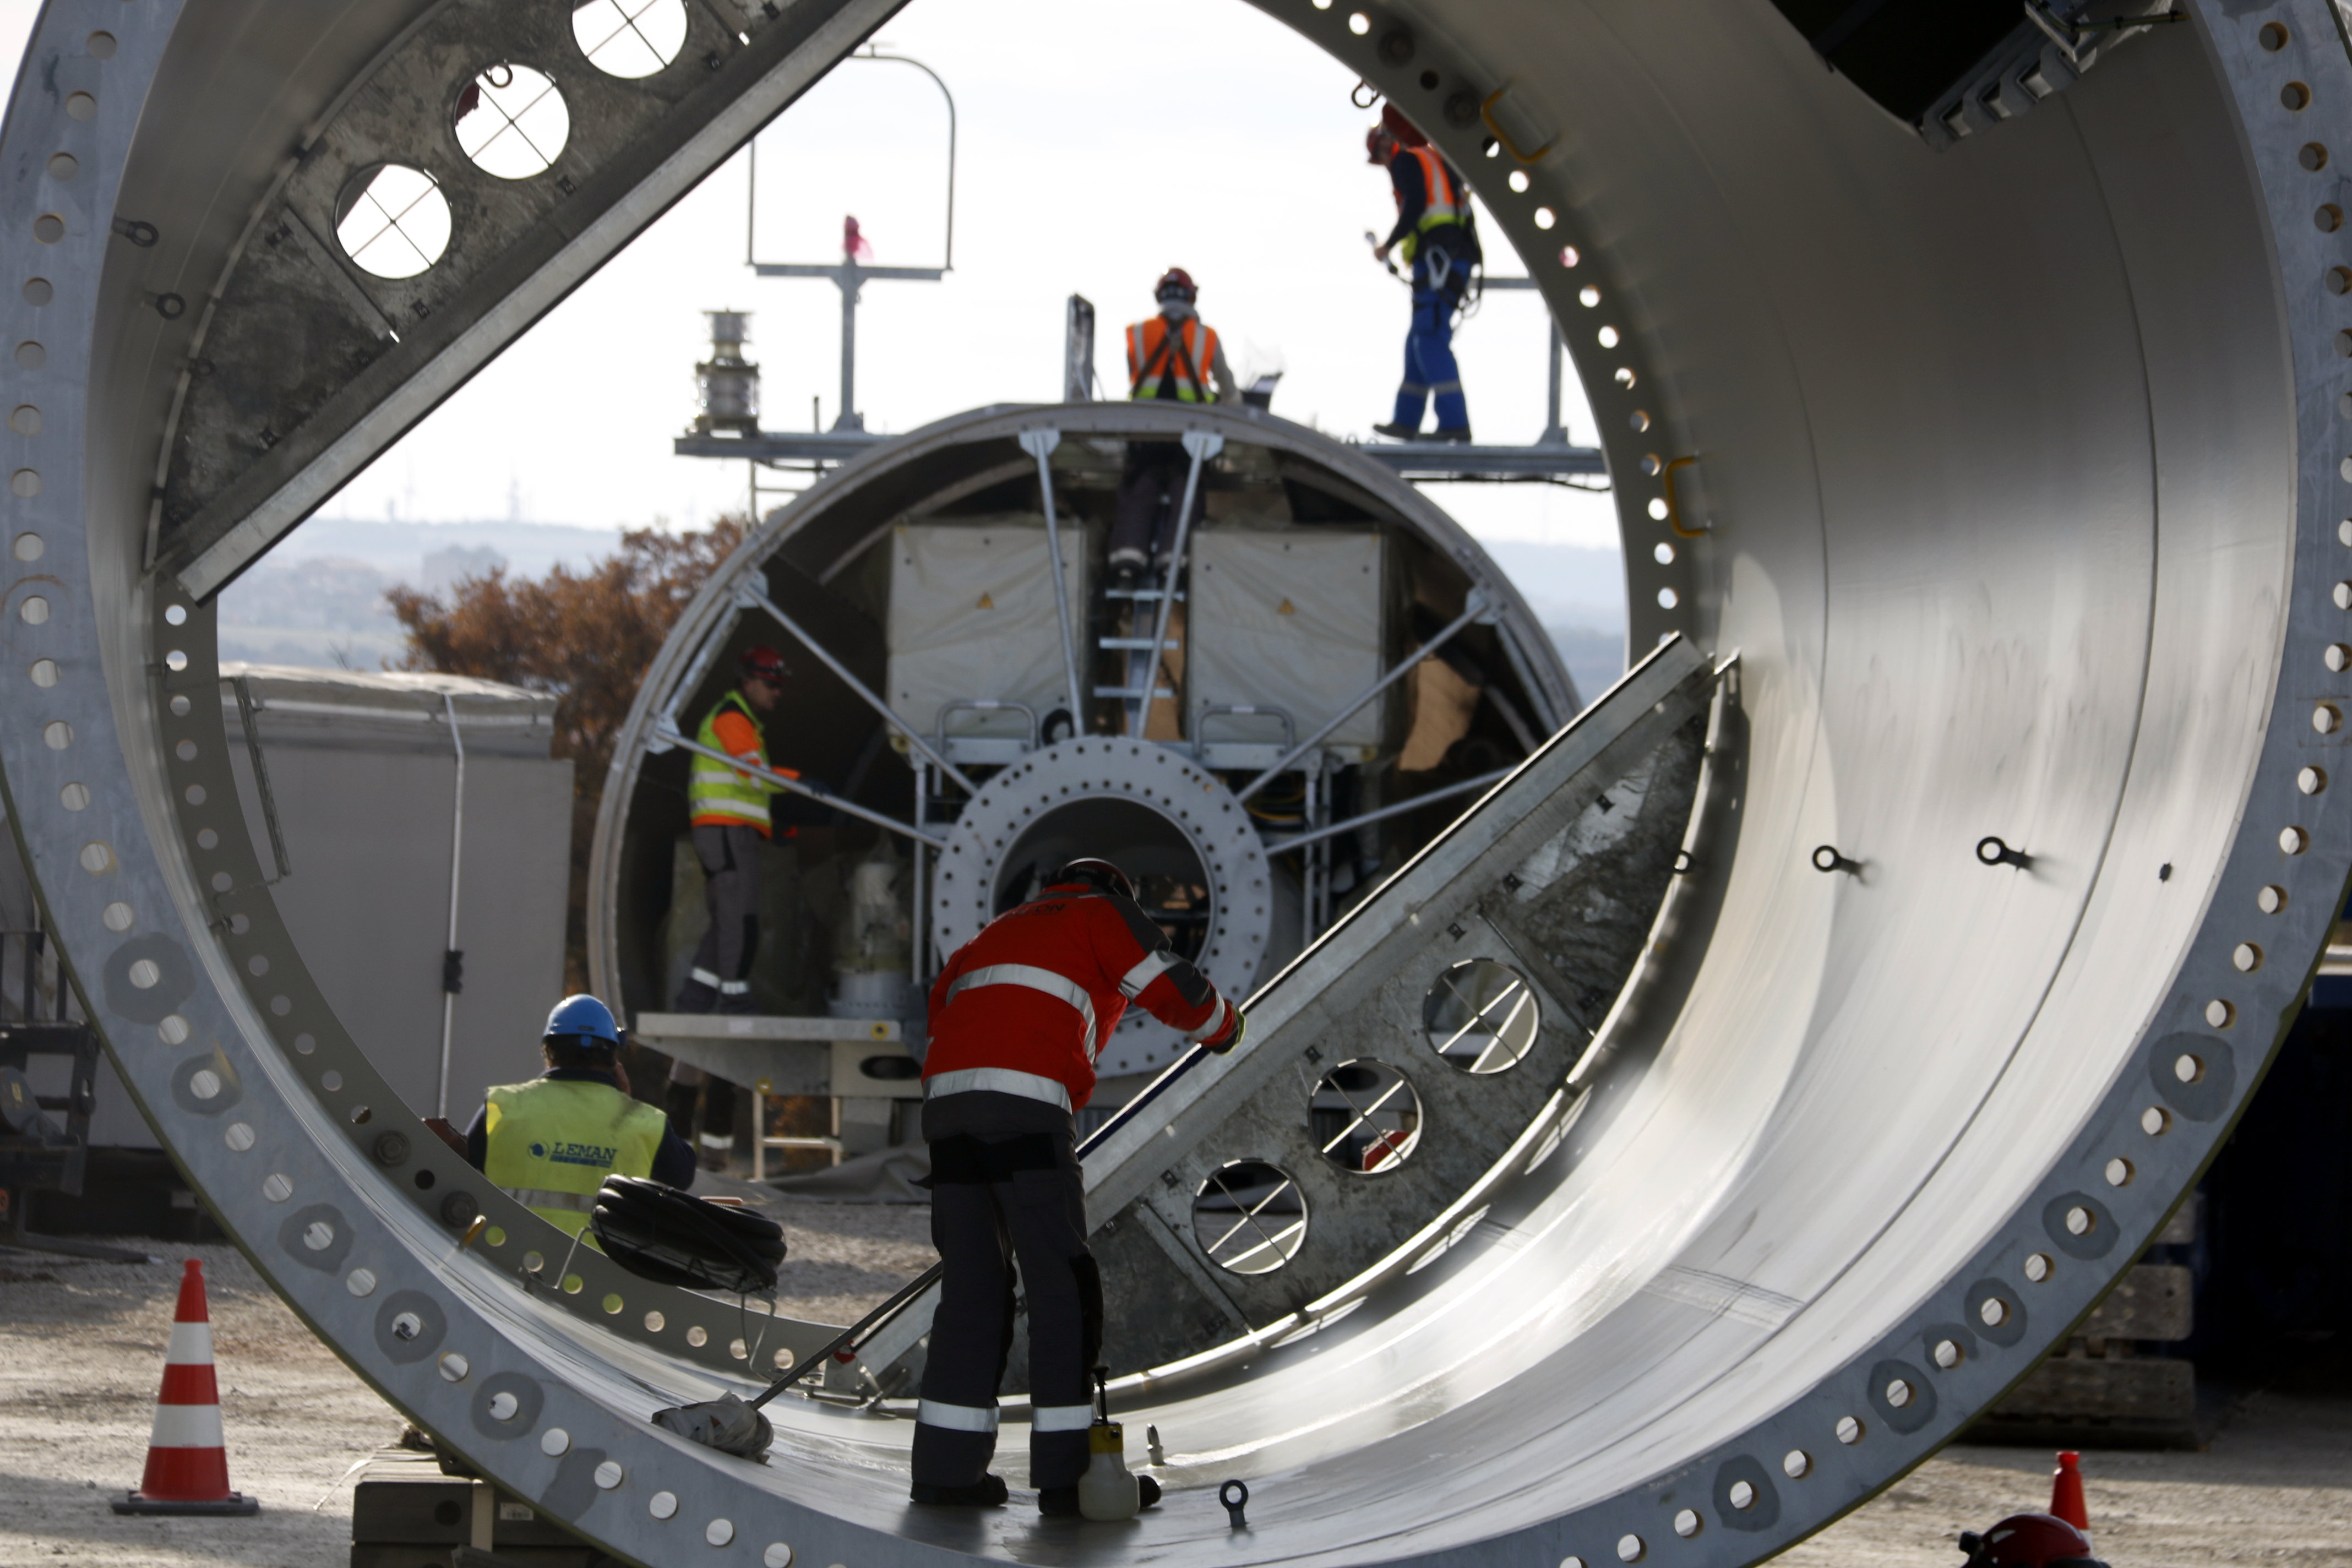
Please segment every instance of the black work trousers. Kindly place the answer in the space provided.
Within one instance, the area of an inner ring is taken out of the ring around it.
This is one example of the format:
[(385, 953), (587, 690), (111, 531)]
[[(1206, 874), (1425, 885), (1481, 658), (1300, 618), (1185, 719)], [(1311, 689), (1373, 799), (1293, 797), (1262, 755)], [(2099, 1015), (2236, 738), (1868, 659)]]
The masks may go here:
[[(1139, 572), (1155, 559), (1174, 550), (1175, 521), (1190, 471), (1191, 458), (1180, 443), (1139, 441), (1129, 444), (1117, 497), (1115, 518), (1107, 543), (1108, 563), (1113, 570), (1129, 566)], [(1196, 526), (1205, 509), (1205, 486), (1201, 486), (1194, 495), (1193, 520)]]
[(1029, 1321), (1032, 1419), (1029, 1484), (1039, 1489), (1075, 1485), (1088, 1461), (1091, 1373), (1102, 1343), (1102, 1299), (1098, 1274), (1087, 1245), (1083, 1191), (1071, 1113), (1043, 1102), (992, 1090), (946, 1095), (925, 1105), (923, 1129), (932, 1152), (932, 1237), (945, 1267), (923, 1380), (912, 1460), (916, 1484), (961, 1487), (984, 1477), (996, 1447), (996, 1396), (1011, 1348), (1014, 1309), (1013, 1268), (1016, 1259)]

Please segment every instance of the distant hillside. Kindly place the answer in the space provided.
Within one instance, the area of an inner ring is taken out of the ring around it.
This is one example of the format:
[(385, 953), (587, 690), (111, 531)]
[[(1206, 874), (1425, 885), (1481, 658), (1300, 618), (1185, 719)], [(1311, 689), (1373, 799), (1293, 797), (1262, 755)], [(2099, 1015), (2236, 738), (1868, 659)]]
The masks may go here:
[(318, 667), (376, 669), (399, 659), (405, 644), (383, 597), (395, 584), (438, 592), (457, 581), (503, 566), (520, 577), (539, 577), (560, 562), (579, 568), (616, 550), (619, 530), (507, 521), (401, 522), (319, 518), (302, 525), (221, 596), (220, 647), (222, 658)]
[(1509, 575), (1551, 637), (1584, 700), (1590, 701), (1622, 674), (1625, 618), (1622, 556), (1616, 549), (1507, 541), (1480, 541), (1490, 556)]

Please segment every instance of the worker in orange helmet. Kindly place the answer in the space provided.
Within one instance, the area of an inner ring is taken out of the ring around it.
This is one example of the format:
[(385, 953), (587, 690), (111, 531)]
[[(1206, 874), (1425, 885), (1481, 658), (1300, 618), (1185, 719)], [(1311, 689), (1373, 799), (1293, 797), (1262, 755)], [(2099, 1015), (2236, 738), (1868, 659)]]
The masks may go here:
[[(1126, 329), (1127, 351), (1131, 400), (1202, 404), (1239, 402), (1240, 393), (1218, 335), (1197, 314), (1198, 287), (1186, 269), (1171, 267), (1154, 286), (1160, 312)], [(1149, 564), (1172, 543), (1174, 512), (1181, 501), (1190, 460), (1178, 442), (1152, 441), (1129, 443), (1108, 542), (1108, 566), (1115, 586), (1132, 588)], [(1205, 495), (1194, 495), (1194, 521), (1205, 506)]]
[[(1226, 1053), (1243, 1040), (1244, 1016), (1183, 957), (1136, 901), (1129, 879), (1106, 859), (1079, 858), (1047, 875), (1038, 895), (996, 919), (950, 957), (930, 990), (923, 1131), (931, 1153), (932, 1236), (944, 1267), (912, 1447), (914, 1502), (986, 1507), (1007, 1500), (1005, 1483), (988, 1472), (999, 1426), (996, 1395), (1010, 1348), (1016, 1258), (1030, 1326), (1031, 1479), (1045, 1515), (1076, 1515), (1078, 1479), (1088, 1464), (1089, 1373), (1099, 1356), (1103, 1332), (1101, 1281), (1087, 1245), (1086, 1208), (1073, 1119), (1095, 1089), (1097, 1060), (1129, 1001), (1212, 1051)], [(1159, 1500), (1158, 1484), (1141, 1477), (1142, 1507)]]
[(1472, 437), (1458, 366), (1451, 343), (1456, 315), (1483, 258), (1468, 193), (1459, 174), (1427, 142), (1425, 137), (1392, 104), (1384, 106), (1382, 121), (1367, 133), (1368, 162), (1386, 167), (1399, 214), (1391, 233), (1375, 248), (1375, 257), (1385, 263), (1393, 251), (1411, 269), (1413, 312), (1406, 341), (1404, 374), (1397, 394), (1392, 422), (1375, 425), (1376, 433), (1401, 440), (1417, 439), (1428, 401), (1434, 396), (1437, 426), (1431, 439), (1467, 444)]
[[(780, 702), (787, 666), (772, 647), (759, 644), (745, 650), (739, 658), (740, 685), (724, 695), (707, 714), (695, 738), (701, 750), (689, 755), (688, 800), (692, 844), (706, 878), (704, 898), (709, 921), (674, 1005), (679, 1013), (749, 1014), (753, 1011), (749, 981), (759, 940), (760, 847), (772, 836), (770, 798), (782, 788), (751, 769), (795, 779), (798, 773), (769, 763), (761, 719)], [(665, 1105), (677, 1135), (693, 1140), (697, 1102), (700, 1103), (699, 1154), (707, 1169), (724, 1170), (734, 1142), (734, 1087), (688, 1063), (673, 1063)], [(732, 767), (708, 753), (715, 751), (745, 765)]]

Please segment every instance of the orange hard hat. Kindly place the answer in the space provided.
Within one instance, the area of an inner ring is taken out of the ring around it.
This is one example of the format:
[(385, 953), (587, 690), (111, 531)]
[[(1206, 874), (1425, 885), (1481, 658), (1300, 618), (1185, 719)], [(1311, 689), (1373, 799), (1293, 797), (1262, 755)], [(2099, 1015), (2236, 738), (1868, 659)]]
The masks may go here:
[(1171, 268), (1162, 275), (1155, 285), (1154, 299), (1164, 301), (1172, 297), (1181, 300), (1189, 304), (1197, 301), (1198, 288), (1189, 272), (1181, 268)]

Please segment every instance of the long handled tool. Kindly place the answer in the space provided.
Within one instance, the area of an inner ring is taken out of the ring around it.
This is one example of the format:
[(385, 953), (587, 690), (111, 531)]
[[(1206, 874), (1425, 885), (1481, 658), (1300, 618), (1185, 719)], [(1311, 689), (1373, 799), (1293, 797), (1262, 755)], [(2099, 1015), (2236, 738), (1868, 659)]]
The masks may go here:
[[(715, 1400), (656, 1412), (653, 1423), (698, 1443), (748, 1458), (757, 1457), (768, 1447), (773, 1432), (761, 1408), (794, 1384), (858, 1346), (939, 1281), (944, 1266), (936, 1263), (814, 1354), (803, 1359), (748, 1403), (730, 1394)], [(1186, 1052), (1085, 1141), (1076, 1151), (1081, 1159), (1108, 1142), (1177, 1081), (1213, 1053), (1197, 1045)]]

